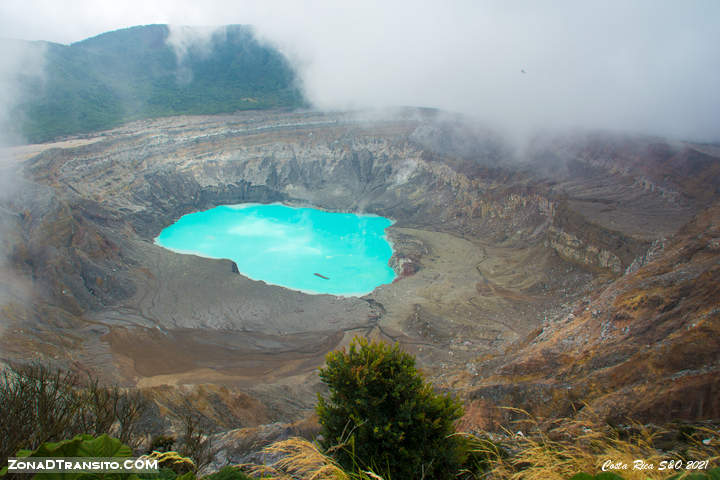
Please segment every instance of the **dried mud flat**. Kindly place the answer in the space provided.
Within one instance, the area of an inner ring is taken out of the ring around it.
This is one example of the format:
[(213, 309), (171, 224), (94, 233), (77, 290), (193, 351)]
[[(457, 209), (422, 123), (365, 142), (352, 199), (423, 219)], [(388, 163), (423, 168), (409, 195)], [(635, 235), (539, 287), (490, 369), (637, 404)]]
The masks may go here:
[(260, 381), (268, 383), (283, 377), (289, 377), (307, 372), (322, 363), (324, 354), (338, 344), (342, 336), (340, 332), (321, 332), (310, 334), (269, 335), (228, 331), (185, 329), (162, 332), (157, 331), (131, 332), (121, 329), (115, 329), (105, 337), (120, 365), (125, 361), (132, 366), (127, 375), (138, 377), (138, 387), (185, 384), (220, 383), (241, 386), (251, 386)]

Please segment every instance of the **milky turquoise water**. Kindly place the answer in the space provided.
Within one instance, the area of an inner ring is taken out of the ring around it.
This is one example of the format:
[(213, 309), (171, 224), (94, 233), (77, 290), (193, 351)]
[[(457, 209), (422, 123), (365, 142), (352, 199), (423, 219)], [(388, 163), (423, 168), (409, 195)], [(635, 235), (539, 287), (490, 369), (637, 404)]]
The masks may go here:
[[(266, 205), (244, 204), (220, 206), (206, 211), (186, 215), (162, 231), (155, 241), (158, 245), (180, 253), (188, 253), (214, 258), (225, 258), (233, 260), (242, 274), (253, 279), (311, 293), (327, 293), (339, 295), (364, 295), (380, 285), (392, 282), (396, 273), (387, 265), (393, 251), (383, 231), (393, 223), (385, 217), (328, 212), (309, 208), (294, 208), (277, 204)], [(324, 279), (314, 273), (329, 277)]]

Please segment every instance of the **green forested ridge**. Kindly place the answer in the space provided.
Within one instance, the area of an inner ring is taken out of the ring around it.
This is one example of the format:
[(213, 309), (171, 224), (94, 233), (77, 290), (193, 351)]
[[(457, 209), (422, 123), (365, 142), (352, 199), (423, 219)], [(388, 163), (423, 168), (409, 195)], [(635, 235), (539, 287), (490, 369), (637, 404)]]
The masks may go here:
[(106, 129), (131, 120), (178, 114), (213, 114), (241, 110), (299, 106), (304, 103), (301, 94), (295, 85), (295, 74), (284, 57), (271, 47), (259, 44), (249, 26), (234, 25), (218, 30), (206, 46), (191, 46), (180, 60), (166, 41), (170, 31), (167, 25), (150, 25), (109, 32), (68, 46), (51, 43), (46, 43), (44, 73), (42, 78), (24, 80), (16, 116), (20, 132), (30, 142), (46, 141), (59, 136)]

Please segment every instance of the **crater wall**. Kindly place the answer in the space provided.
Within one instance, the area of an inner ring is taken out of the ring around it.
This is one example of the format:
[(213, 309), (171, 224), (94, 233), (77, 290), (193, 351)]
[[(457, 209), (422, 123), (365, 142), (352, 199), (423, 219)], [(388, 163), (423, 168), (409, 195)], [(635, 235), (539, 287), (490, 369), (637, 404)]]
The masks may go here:
[[(8, 255), (10, 267), (32, 285), (33, 301), (10, 300), (3, 306), (8, 321), (1, 348), (5, 358), (48, 356), (134, 384), (147, 386), (211, 382), (249, 386), (309, 378), (326, 353), (359, 333), (399, 341), (416, 354), (436, 383), (449, 386), (461, 375), (475, 375), (474, 359), (495, 354), (568, 310), (592, 289), (617, 278), (646, 255), (653, 242), (670, 235), (716, 197), (717, 155), (697, 145), (667, 143), (657, 139), (586, 135), (538, 140), (521, 149), (461, 118), (433, 111), (408, 109), (381, 115), (305, 112), (246, 113), (211, 117), (178, 117), (138, 122), (86, 138), (22, 148), (11, 168), (25, 194), (2, 200), (15, 239)], [(388, 231), (396, 250), (391, 263), (401, 278), (361, 299), (302, 294), (241, 277), (231, 262), (177, 254), (154, 245), (152, 240), (163, 228), (185, 214), (219, 205), (249, 202), (310, 205), (330, 210), (375, 213), (397, 221)]]

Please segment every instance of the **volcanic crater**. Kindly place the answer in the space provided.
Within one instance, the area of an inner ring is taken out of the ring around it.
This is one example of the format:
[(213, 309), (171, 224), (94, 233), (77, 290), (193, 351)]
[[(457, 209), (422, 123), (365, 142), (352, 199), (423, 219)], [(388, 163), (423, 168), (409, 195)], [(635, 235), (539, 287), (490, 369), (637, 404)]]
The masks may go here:
[[(711, 233), (718, 224), (716, 201), (720, 187), (720, 147), (609, 133), (579, 133), (541, 137), (520, 148), (460, 117), (432, 110), (411, 108), (382, 113), (246, 112), (232, 115), (172, 117), (131, 123), (116, 129), (51, 143), (14, 148), (2, 171), (13, 180), (13, 195), (3, 195), (0, 216), (7, 232), (3, 247), (14, 284), (6, 286), (2, 348), (7, 359), (51, 358), (73, 368), (88, 370), (126, 385), (158, 390), (218, 383), (266, 402), (269, 413), (255, 418), (290, 421), (312, 406), (319, 383), (315, 374), (325, 355), (359, 334), (397, 341), (417, 356), (419, 364), (436, 386), (466, 395), (481, 408), (512, 401), (541, 407), (556, 403), (568, 406), (582, 392), (586, 399), (600, 398), (611, 390), (595, 384), (573, 397), (552, 394), (566, 388), (549, 374), (560, 369), (582, 386), (578, 355), (589, 370), (593, 354), (581, 351), (584, 339), (613, 312), (612, 288), (627, 290), (666, 251), (680, 229), (700, 213)], [(242, 277), (233, 262), (173, 253), (152, 243), (159, 232), (183, 215), (221, 205), (253, 202), (309, 206), (335, 211), (379, 214), (397, 221), (387, 231), (395, 250), (390, 262), (399, 279), (360, 298), (305, 294)], [(692, 298), (694, 282), (717, 282), (718, 238), (709, 236), (703, 257), (682, 300)], [(640, 347), (617, 340), (596, 368), (621, 365)], [(719, 298), (702, 289), (709, 328), (717, 333), (718, 311), (710, 312)], [(683, 322), (662, 333), (646, 320), (648, 336), (674, 346), (672, 333), (686, 327)], [(559, 322), (573, 328), (575, 351), (556, 350), (563, 341)], [(659, 295), (640, 301), (647, 316), (668, 307)], [(713, 382), (689, 379), (683, 376), (697, 395), (706, 396)], [(630, 390), (642, 379), (614, 377), (602, 381)], [(717, 351), (706, 351), (705, 368), (717, 374)], [(661, 373), (670, 377), (683, 369), (681, 362)], [(717, 414), (717, 395), (705, 411)], [(613, 322), (639, 315), (637, 309)]]

